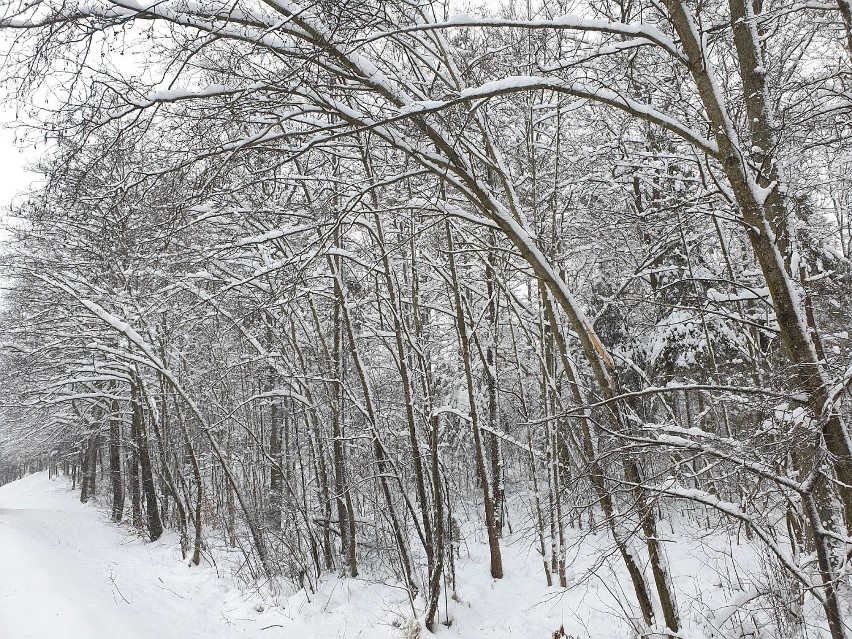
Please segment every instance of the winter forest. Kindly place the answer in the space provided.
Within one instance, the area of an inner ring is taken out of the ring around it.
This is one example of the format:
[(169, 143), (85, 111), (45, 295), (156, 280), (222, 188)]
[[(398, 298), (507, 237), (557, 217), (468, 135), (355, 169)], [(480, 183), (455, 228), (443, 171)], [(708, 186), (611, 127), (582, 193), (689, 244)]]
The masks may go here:
[[(0, 0), (0, 80), (21, 146), (40, 148), (35, 186), (2, 215), (7, 229), (0, 259), (0, 483), (6, 491), (40, 471), (75, 505), (132, 541), (115, 555), (171, 547), (184, 574), (208, 570), (298, 617), (292, 601), (335, 601), (330, 593), (349, 588), (353, 611), (334, 628), (297, 636), (627, 639), (846, 638), (852, 636), (852, 308), (852, 3), (848, 0), (511, 0), (473, 4), (440, 0)], [(370, 629), (371, 608), (392, 596), (398, 612)], [(283, 620), (250, 637), (284, 637)], [(13, 604), (0, 598), (0, 620)]]

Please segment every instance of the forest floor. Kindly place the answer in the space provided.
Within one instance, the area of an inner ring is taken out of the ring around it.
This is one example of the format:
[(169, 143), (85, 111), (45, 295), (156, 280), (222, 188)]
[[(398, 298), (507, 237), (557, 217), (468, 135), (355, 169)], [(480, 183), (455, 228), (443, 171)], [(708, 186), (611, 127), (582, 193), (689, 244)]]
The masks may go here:
[[(80, 503), (65, 477), (49, 480), (45, 472), (0, 487), (0, 636), (4, 639), (46, 639), (57, 635), (74, 639), (242, 639), (313, 638), (411, 639), (429, 634), (422, 630), (403, 588), (369, 579), (324, 578), (315, 594), (299, 591), (273, 596), (266, 587), (250, 587), (231, 578), (226, 558), (219, 557), (219, 566), (194, 567), (181, 560), (177, 536), (167, 532), (159, 542), (146, 543), (127, 526), (111, 524), (104, 509)], [(599, 552), (582, 552), (582, 544), (569, 559), (569, 590), (544, 585), (541, 557), (526, 543), (505, 543), (506, 578), (495, 582), (487, 574), (487, 544), (477, 542), (471, 533), (460, 554), (456, 595), (441, 602), (440, 619), (445, 622), (448, 610), (452, 625), (441, 625), (437, 636), (476, 639), (487, 637), (550, 639), (561, 624), (573, 638), (620, 639), (631, 635), (613, 596), (620, 587), (611, 571)], [(688, 556), (697, 570), (687, 570), (680, 582), (688, 590), (703, 592), (703, 599), (728, 599), (722, 584), (702, 583), (693, 548), (677, 549), (679, 569)], [(415, 609), (422, 615), (423, 602), (417, 599)], [(598, 575), (580, 581), (583, 572)], [(584, 542), (597, 545), (591, 536)]]

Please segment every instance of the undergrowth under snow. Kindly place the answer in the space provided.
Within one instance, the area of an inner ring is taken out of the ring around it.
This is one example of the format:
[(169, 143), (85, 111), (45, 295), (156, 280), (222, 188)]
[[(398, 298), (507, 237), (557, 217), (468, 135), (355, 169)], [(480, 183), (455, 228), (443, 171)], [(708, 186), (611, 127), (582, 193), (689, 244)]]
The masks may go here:
[[(43, 472), (0, 487), (0, 637), (11, 639), (42, 639), (53, 636), (90, 639), (301, 638), (408, 639), (429, 634), (421, 626), (422, 600), (411, 602), (400, 585), (368, 579), (323, 578), (317, 592), (276, 592), (266, 584), (247, 584), (233, 578), (235, 563), (227, 553), (212, 551), (217, 563), (194, 567), (181, 560), (178, 536), (168, 531), (159, 542), (146, 543), (128, 527), (110, 523), (103, 509), (80, 503), (65, 478), (49, 480)], [(504, 539), (505, 579), (493, 581), (488, 574), (487, 546), (473, 529), (466, 534), (457, 561), (457, 588), (441, 602), (438, 636), (471, 639), (510, 637), (520, 639), (549, 639), (561, 625), (572, 638), (623, 639), (633, 634), (618, 601), (631, 601), (618, 559), (608, 548), (606, 537), (568, 528), (574, 542), (568, 557), (569, 588), (546, 587), (541, 558), (530, 541), (529, 532)], [(760, 619), (741, 606), (770, 585), (771, 571), (760, 571), (760, 555), (743, 540), (696, 529), (676, 536), (671, 526), (661, 524), (661, 533), (671, 533), (666, 543), (684, 621), (683, 637), (760, 635)]]

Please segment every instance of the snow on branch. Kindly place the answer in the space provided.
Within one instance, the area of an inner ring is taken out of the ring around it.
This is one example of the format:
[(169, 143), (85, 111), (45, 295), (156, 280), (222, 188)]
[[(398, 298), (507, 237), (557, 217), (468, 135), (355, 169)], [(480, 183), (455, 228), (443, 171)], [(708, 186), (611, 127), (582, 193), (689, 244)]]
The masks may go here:
[(465, 100), (487, 99), (509, 94), (537, 90), (549, 90), (591, 100), (614, 107), (638, 118), (660, 126), (676, 134), (705, 153), (714, 157), (718, 156), (719, 149), (717, 144), (701, 135), (696, 131), (673, 117), (657, 110), (647, 104), (641, 103), (608, 89), (591, 87), (577, 82), (569, 82), (556, 78), (537, 76), (509, 76), (509, 77), (485, 83), (479, 86), (465, 89), (460, 92), (460, 99)]
[(372, 34), (367, 41), (409, 32), (479, 27), (508, 28), (527, 30), (569, 30), (610, 34), (644, 39), (650, 44), (656, 45), (680, 61), (685, 61), (685, 57), (673, 40), (653, 25), (644, 24), (634, 25), (617, 22), (584, 18), (568, 14), (550, 20), (519, 20), (495, 18), (475, 18), (460, 13), (443, 22), (424, 23), (389, 31)]

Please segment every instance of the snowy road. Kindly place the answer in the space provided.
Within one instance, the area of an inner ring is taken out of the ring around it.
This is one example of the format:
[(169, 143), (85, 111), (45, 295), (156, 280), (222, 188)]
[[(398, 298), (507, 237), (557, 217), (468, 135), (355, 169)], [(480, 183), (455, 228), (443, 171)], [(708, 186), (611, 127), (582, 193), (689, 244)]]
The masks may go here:
[[(342, 579), (326, 574), (316, 592), (297, 591), (275, 597), (256, 588), (239, 589), (231, 578), (223, 548), (218, 548), (219, 576), (212, 566), (191, 567), (181, 560), (176, 535), (170, 531), (157, 543), (145, 543), (125, 526), (111, 524), (103, 508), (82, 504), (65, 479), (48, 480), (46, 473), (38, 473), (0, 487), (0, 639), (399, 639), (416, 631), (406, 631), (414, 621), (407, 594), (398, 584), (368, 579)], [(615, 608), (607, 590), (592, 580), (587, 587), (569, 591), (545, 588), (539, 561), (531, 561), (529, 545), (504, 546), (505, 578), (495, 582), (487, 572), (488, 547), (483, 538), (476, 542), (470, 533), (464, 546), (464, 561), (458, 560), (459, 589), (447, 602), (453, 622), (450, 627), (440, 626), (436, 637), (447, 639), (478, 639), (485, 637), (536, 639), (551, 636), (563, 623), (572, 635), (602, 639), (622, 639), (630, 633), (611, 612)], [(572, 570), (583, 571), (598, 554), (578, 552), (572, 562)]]
[(0, 639), (44, 639), (62, 636), (71, 639), (190, 639), (195, 637), (234, 638), (257, 636), (257, 625), (251, 635), (245, 633), (238, 618), (248, 606), (224, 581), (211, 580), (209, 570), (191, 569), (175, 560), (174, 537), (154, 546), (143, 544), (123, 528), (103, 523), (100, 510), (82, 505), (69, 494), (65, 480), (49, 482), (45, 473), (40, 473), (0, 488)]

